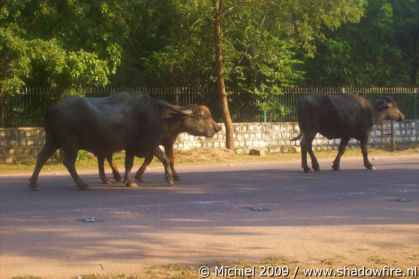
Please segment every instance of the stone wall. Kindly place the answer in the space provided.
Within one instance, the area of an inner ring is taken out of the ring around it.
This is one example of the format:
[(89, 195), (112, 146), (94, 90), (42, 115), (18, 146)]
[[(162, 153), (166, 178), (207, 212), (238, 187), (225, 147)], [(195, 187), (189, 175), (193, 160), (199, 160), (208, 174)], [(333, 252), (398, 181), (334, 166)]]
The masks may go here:
[[(297, 122), (273, 122), (271, 123), (234, 123), (234, 127), (235, 147), (239, 153), (247, 152), (251, 149), (261, 149), (271, 152), (286, 152), (295, 151), (295, 147), (299, 147), (299, 141), (290, 141), (299, 134), (299, 128)], [(225, 147), (225, 130), (223, 126), (222, 132), (218, 133), (211, 139), (207, 139), (200, 137), (196, 137), (186, 134), (181, 134), (175, 144), (176, 148), (181, 150), (195, 148), (221, 148)], [(415, 142), (419, 140), (419, 120), (409, 120), (401, 123), (397, 122), (393, 122), (393, 126), (394, 136), (393, 140), (395, 144)], [(370, 146), (382, 147), (384, 145), (390, 144), (391, 140), (391, 122), (387, 121), (380, 125), (375, 126), (370, 136), (369, 141)], [(316, 150), (323, 149), (337, 149), (341, 139), (336, 139), (330, 140), (318, 134), (313, 142), (313, 146)], [(357, 140), (351, 139), (349, 143), (349, 147), (358, 146), (359, 144)]]
[(45, 141), (45, 133), (43, 128), (33, 127), (27, 128), (0, 128), (0, 163), (12, 163), (30, 157), (36, 158), (37, 155), (43, 146)]
[[(299, 145), (299, 141), (290, 141), (299, 134), (299, 129), (297, 123), (293, 122), (278, 122), (276, 123), (234, 123), (235, 135), (235, 146), (238, 152), (243, 153), (255, 148), (271, 152), (294, 152), (298, 150)], [(43, 146), (45, 138), (45, 133), (43, 128), (10, 128), (0, 129), (0, 162), (12, 163), (29, 157), (36, 158), (37, 154)], [(175, 144), (175, 149), (179, 150), (183, 150), (195, 148), (225, 148), (225, 130), (223, 126), (222, 132), (218, 133), (212, 139), (208, 139), (201, 137), (196, 137), (186, 134), (181, 134)], [(410, 120), (402, 123), (393, 122), (394, 140), (395, 144), (417, 142), (419, 138), (419, 120)], [(370, 146), (375, 146), (380, 147), (384, 144), (390, 144), (391, 123), (386, 121), (383, 125), (379, 125), (374, 128), (369, 139)], [(313, 143), (315, 149), (336, 149), (341, 140), (330, 140), (318, 135)], [(358, 142), (352, 138), (349, 144), (351, 146), (357, 146)]]

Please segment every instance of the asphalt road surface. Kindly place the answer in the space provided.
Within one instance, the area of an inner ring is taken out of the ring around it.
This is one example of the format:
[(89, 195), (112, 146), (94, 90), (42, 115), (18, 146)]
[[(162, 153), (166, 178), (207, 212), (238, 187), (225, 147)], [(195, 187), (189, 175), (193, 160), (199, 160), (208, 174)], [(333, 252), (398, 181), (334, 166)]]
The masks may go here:
[(147, 265), (171, 264), (194, 265), (241, 260), (248, 262), (258, 262), (267, 257), (278, 257), (303, 264), (321, 264), (328, 260), (338, 264), (372, 266), (383, 263), (397, 267), (408, 267), (419, 264), (419, 156), (378, 158), (373, 161), (378, 170), (370, 171), (363, 169), (362, 159), (343, 158), (340, 172), (331, 171), (331, 160), (320, 160), (322, 172), (305, 174), (297, 161), (265, 164), (209, 166), (203, 167), (179, 167), (178, 172), (182, 180), (169, 187), (164, 180), (162, 169), (156, 168), (145, 173), (143, 182), (138, 189), (126, 188), (122, 184), (100, 185), (97, 174), (87, 173), (80, 175), (91, 187), (86, 191), (77, 190), (68, 173), (54, 174), (42, 171), (39, 180), (40, 192), (31, 192), (27, 186), (28, 176), (0, 176), (0, 279), (23, 275), (41, 276), (45, 278), (73, 278), (81, 274), (134, 274), (143, 272)]

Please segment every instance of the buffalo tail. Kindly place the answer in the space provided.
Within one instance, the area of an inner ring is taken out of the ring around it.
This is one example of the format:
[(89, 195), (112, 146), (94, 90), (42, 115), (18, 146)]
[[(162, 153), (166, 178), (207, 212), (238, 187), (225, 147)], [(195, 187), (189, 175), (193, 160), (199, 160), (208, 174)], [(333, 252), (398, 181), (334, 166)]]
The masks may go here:
[(301, 139), (303, 135), (302, 131), (297, 137), (291, 139), (291, 141), (295, 141)]

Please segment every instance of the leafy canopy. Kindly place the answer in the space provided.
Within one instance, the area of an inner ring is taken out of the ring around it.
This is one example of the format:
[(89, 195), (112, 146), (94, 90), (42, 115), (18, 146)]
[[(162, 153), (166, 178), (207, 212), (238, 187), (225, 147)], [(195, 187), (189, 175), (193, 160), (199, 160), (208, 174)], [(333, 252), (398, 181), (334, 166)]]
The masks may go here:
[(115, 72), (120, 64), (122, 53), (122, 42), (127, 38), (128, 30), (125, 20), (125, 3), (121, 1), (105, 0), (92, 1), (70, 0), (66, 1), (36, 0), (13, 0), (0, 3), (0, 56), (3, 60), (0, 64), (0, 82), (1, 92), (14, 92), (25, 86), (59, 87), (64, 88), (86, 85), (106, 85), (109, 81), (109, 76)]

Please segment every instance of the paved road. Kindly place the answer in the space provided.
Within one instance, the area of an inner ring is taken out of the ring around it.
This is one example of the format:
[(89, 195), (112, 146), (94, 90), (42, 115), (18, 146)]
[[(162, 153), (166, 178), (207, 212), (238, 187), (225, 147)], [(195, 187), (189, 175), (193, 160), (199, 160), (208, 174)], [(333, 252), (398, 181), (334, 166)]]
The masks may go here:
[[(304, 175), (297, 161), (265, 164), (178, 168), (183, 180), (172, 186), (166, 186), (161, 169), (153, 169), (146, 173), (144, 185), (137, 189), (128, 189), (119, 184), (108, 186), (100, 185), (96, 174), (83, 174), (82, 178), (91, 185), (89, 191), (78, 191), (67, 173), (55, 175), (41, 173), (39, 181), (40, 192), (30, 192), (27, 187), (27, 176), (0, 176), (0, 279), (21, 275), (42, 276), (46, 278), (73, 278), (78, 274), (138, 273), (151, 264), (198, 264), (242, 259), (249, 262), (257, 262), (266, 257), (278, 257), (304, 264), (319, 264), (330, 258), (336, 264), (374, 265), (381, 262), (397, 266), (419, 265), (419, 156), (394, 158), (376, 158), (377, 171), (364, 170), (360, 159), (343, 159), (341, 172), (330, 170), (331, 160), (321, 161), (322, 172)], [(85, 223), (83, 218), (94, 218), (97, 222)]]

